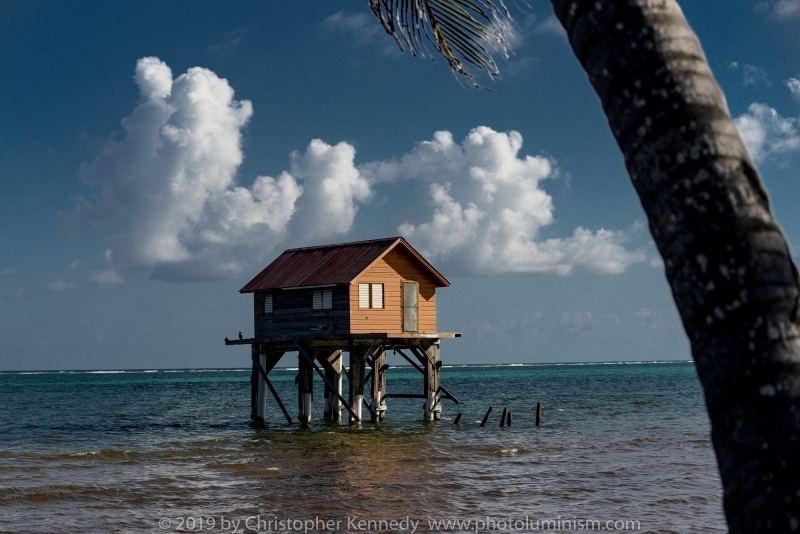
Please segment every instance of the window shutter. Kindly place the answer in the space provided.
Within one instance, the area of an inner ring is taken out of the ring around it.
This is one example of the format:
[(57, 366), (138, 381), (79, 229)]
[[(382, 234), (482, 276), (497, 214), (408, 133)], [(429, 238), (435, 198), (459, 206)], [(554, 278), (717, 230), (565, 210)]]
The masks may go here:
[(273, 311), (273, 297), (272, 293), (266, 293), (264, 297), (264, 313), (267, 314), (271, 314)]
[(332, 309), (332, 289), (326, 289), (322, 291), (322, 309)]
[(371, 296), (371, 307), (379, 309), (384, 307), (383, 298), (383, 284), (379, 284), (371, 284), (372, 295)]
[(370, 284), (364, 283), (358, 283), (359, 295), (359, 308), (370, 308)]
[(322, 290), (314, 290), (312, 294), (312, 310), (332, 309), (332, 289), (324, 289)]

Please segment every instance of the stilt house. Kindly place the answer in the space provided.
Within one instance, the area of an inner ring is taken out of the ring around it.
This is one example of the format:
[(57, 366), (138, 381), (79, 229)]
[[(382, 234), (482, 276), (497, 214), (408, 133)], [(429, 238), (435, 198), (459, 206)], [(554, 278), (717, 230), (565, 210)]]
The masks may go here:
[(291, 335), (298, 338), (372, 333), (391, 334), (436, 334), (436, 288), (450, 286), (449, 282), (427, 261), (401, 237), (286, 250), (239, 291), (254, 294), (254, 339), (260, 340), (284, 339)]
[[(314, 362), (319, 362), (325, 370), (326, 398), (326, 417), (336, 421), (343, 407), (351, 413), (351, 421), (360, 421), (364, 383), (372, 377), (372, 404), (366, 404), (374, 420), (381, 420), (386, 408), (385, 400), (393, 395), (385, 393), (386, 350), (397, 352), (425, 376), (425, 392), (418, 395), (394, 395), (398, 397), (418, 397), (426, 399), (426, 419), (438, 419), (441, 409), (439, 401), (442, 396), (456, 400), (439, 385), (439, 339), (461, 336), (453, 333), (438, 333), (436, 325), (436, 288), (451, 286), (449, 282), (402, 237), (285, 250), (239, 291), (254, 294), (254, 338), (226, 342), (226, 344), (251, 344), (253, 354), (253, 420), (264, 422), (266, 406), (266, 387), (270, 387), (286, 417), (290, 419), (266, 376), (285, 352), (298, 350), (300, 369), (298, 381), (301, 422), (310, 422), (314, 370), (323, 375)], [(350, 398), (348, 403), (341, 395), (342, 352), (350, 352)], [(365, 363), (372, 368), (371, 374), (364, 375)]]

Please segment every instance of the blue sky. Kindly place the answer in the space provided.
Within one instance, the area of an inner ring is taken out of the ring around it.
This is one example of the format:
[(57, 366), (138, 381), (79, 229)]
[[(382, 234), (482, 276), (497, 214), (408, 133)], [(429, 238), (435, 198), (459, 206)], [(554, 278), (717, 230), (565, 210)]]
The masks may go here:
[[(439, 292), (439, 330), (465, 333), (443, 347), (443, 359), (457, 363), (686, 359), (690, 353), (641, 209), (596, 98), (544, 1), (535, 1), (526, 13), (517, 12), (513, 56), (499, 62), (503, 77), (479, 91), (455, 81), (443, 62), (403, 55), (372, 17), (365, 0), (345, 2), (148, 2), (126, 3), (3, 2), (0, 8), (0, 216), (0, 370), (247, 366), (246, 350), (222, 346), (223, 337), (252, 332), (251, 301), (236, 291), (284, 248), (404, 234), (454, 285)], [(680, 3), (697, 34), (771, 195), (774, 211), (796, 253), (800, 232), (800, 1), (688, 0)]]

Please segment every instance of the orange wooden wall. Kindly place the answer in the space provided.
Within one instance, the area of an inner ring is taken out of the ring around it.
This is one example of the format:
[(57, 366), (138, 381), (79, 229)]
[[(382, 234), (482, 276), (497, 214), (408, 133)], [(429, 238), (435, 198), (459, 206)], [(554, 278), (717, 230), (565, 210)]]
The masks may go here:
[[(411, 281), (419, 283), (418, 322), (419, 333), (436, 333), (436, 307), (434, 279), (422, 265), (408, 252), (402, 246), (397, 246), (382, 258), (374, 262), (350, 287), (350, 332), (355, 333), (402, 333), (402, 282)], [(384, 283), (384, 309), (359, 309), (358, 283)]]

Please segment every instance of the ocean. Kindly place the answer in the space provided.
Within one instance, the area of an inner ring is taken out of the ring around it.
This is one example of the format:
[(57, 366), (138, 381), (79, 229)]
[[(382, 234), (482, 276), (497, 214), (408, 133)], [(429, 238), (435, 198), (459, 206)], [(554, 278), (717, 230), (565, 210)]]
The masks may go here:
[[(443, 366), (440, 381), (460, 402), (445, 401), (442, 422), (423, 422), (422, 399), (389, 399), (385, 423), (356, 425), (323, 423), (322, 381), (316, 380), (312, 426), (288, 425), (271, 397), (268, 402), (268, 426), (256, 429), (249, 422), (249, 369), (217, 369), (0, 373), (0, 531), (32, 533), (187, 532), (545, 532), (603, 531), (699, 533), (727, 532), (721, 506), (721, 488), (702, 391), (692, 362), (622, 362), (598, 364)], [(418, 393), (423, 383), (417, 370), (400, 366), (401, 358), (390, 356), (386, 390), (391, 393)], [(270, 376), (295, 421), (297, 412), (296, 369), (275, 369)], [(498, 426), (504, 406), (513, 414), (511, 427)], [(542, 425), (535, 427), (536, 402), (543, 404)], [(490, 403), (494, 409), (485, 428), (478, 426)]]

